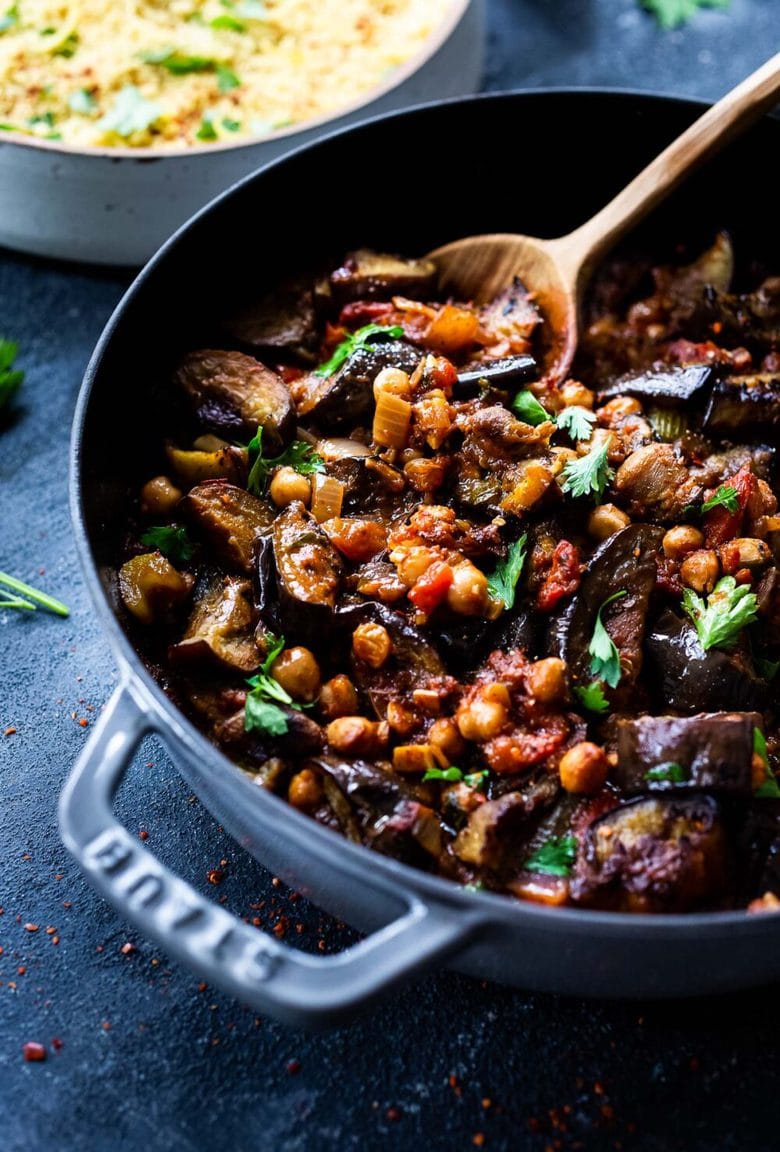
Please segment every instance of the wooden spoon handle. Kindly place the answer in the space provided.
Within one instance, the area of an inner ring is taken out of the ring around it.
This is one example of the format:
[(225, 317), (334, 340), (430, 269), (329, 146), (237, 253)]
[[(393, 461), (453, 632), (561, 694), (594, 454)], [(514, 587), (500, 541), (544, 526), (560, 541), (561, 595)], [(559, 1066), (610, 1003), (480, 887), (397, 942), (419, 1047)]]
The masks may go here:
[(727, 144), (729, 140), (774, 105), (780, 92), (780, 53), (778, 53), (710, 108), (646, 167), (612, 200), (586, 223), (568, 235), (545, 243), (557, 262), (563, 266), (573, 285), (582, 269), (592, 266), (602, 254), (644, 217), (680, 183), (692, 170)]

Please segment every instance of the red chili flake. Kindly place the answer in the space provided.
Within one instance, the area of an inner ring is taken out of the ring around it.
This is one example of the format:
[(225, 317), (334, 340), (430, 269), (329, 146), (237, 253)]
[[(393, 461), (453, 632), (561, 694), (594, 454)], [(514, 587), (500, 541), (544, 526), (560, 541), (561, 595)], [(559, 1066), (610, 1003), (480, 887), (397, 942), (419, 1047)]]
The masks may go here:
[(273, 887), (278, 888), (281, 884), (281, 880), (277, 877), (273, 877), (271, 882)]
[(476, 1132), (472, 1138), (472, 1142), (475, 1146), (480, 1147), (484, 1146), (485, 1140), (485, 1135), (481, 1132)]
[(205, 992), (207, 990), (208, 986), (206, 982), (200, 982), (197, 987), (198, 992), (201, 993)]
[(3, 955), (4, 951), (3, 947), (1, 945), (0, 947), (0, 956)]
[(54, 945), (58, 945), (60, 942), (60, 937), (57, 935), (55, 935), (51, 937), (51, 943)]
[(24, 928), (27, 932), (32, 933), (36, 933), (39, 929), (39, 925), (29, 922), (24, 924)]
[(53, 1037), (51, 1043), (51, 1045), (54, 1051), (58, 1052), (62, 1050), (64, 1044), (61, 1038), (57, 1037)]
[(402, 1111), (398, 1106), (391, 1106), (386, 1111), (385, 1116), (388, 1121), (395, 1122), (401, 1119)]
[(604, 1087), (602, 1083), (598, 1081), (595, 1081), (593, 1087), (593, 1091), (595, 1095), (600, 1096), (604, 1095), (605, 1091)]
[(47, 1053), (45, 1046), (40, 1043), (31, 1041), (24, 1044), (22, 1049), (25, 1062), (35, 1062), (46, 1061)]
[(26, 971), (26, 967), (22, 965), (19, 965), (17, 969), (17, 973), (21, 976), (25, 975)]
[(102, 1030), (107, 1031), (111, 1030), (111, 1025), (110, 1021), (104, 1020), (106, 1021), (102, 1021), (101, 1026)]
[(301, 1067), (300, 1061), (296, 1059), (292, 1059), (287, 1062), (286, 1067), (286, 1072), (291, 1075), (298, 1073)]
[(85, 728), (89, 726), (89, 721), (85, 718), (81, 718), (78, 722), (81, 727)]
[(102, 953), (104, 950), (104, 946), (100, 945), (96, 946), (95, 951), (98, 953)]
[(47, 935), (52, 935), (56, 934), (57, 930), (54, 926), (47, 926), (45, 930)]
[(58, 881), (62, 880), (64, 878), (64, 874), (58, 873), (54, 875), (54, 880)]
[(224, 878), (224, 872), (219, 869), (212, 869), (207, 872), (207, 879), (210, 884), (215, 885), (221, 884)]
[(16, 734), (17, 730), (15, 726), (10, 726), (5, 729), (4, 734), (6, 736), (10, 736)]
[(66, 909), (70, 909), (72, 906), (72, 902), (70, 901), (63, 901), (62, 903), (62, 907)]
[(149, 833), (144, 828), (138, 832), (139, 837), (142, 841), (146, 841), (149, 837)]
[(492, 1100), (489, 1098), (483, 1098), (481, 1102), (483, 1109), (488, 1109), (492, 1107)]
[(121, 954), (125, 955), (129, 955), (133, 953), (137, 950), (134, 944), (128, 941), (121, 946), (120, 950)]
[(22, 855), (21, 859), (24, 861), (28, 861), (32, 859), (32, 855), (30, 853), (26, 853)]

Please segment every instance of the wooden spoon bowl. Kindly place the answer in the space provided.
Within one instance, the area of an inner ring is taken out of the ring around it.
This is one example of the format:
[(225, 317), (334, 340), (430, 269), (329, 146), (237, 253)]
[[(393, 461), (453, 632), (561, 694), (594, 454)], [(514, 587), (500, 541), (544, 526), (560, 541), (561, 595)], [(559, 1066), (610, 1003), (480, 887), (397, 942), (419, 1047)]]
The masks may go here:
[(441, 288), (457, 298), (488, 302), (518, 277), (537, 303), (545, 319), (545, 335), (541, 353), (543, 379), (554, 385), (566, 377), (577, 347), (581, 303), (592, 270), (609, 249), (700, 165), (773, 106), (780, 92), (780, 52), (710, 108), (664, 150), (591, 219), (566, 236), (545, 240), (520, 234), (500, 233), (471, 236), (449, 243), (427, 254), (438, 266)]

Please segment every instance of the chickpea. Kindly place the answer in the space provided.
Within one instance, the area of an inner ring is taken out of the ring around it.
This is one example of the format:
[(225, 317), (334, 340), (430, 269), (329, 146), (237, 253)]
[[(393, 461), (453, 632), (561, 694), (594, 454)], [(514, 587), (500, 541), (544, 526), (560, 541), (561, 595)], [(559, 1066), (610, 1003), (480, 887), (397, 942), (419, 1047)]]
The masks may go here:
[(464, 739), (476, 742), (488, 740), (497, 735), (507, 723), (508, 717), (509, 696), (506, 687), (501, 683), (478, 688), (474, 694), (462, 702), (456, 713), (456, 721), (460, 734)]
[(356, 657), (374, 669), (379, 669), (386, 663), (392, 651), (392, 641), (388, 632), (382, 625), (375, 623), (365, 623), (360, 625), (354, 630), (352, 640), (352, 648)]
[(674, 560), (681, 560), (687, 555), (702, 548), (704, 543), (704, 537), (701, 531), (694, 526), (684, 525), (678, 525), (665, 532), (662, 544), (664, 553), (667, 558)]
[(607, 758), (602, 747), (587, 741), (583, 741), (576, 744), (564, 753), (559, 764), (561, 784), (566, 791), (573, 793), (594, 793), (600, 790), (606, 781), (608, 768)]
[(284, 466), (277, 469), (272, 478), (269, 488), (269, 493), (272, 500), (278, 507), (285, 507), (295, 501), (300, 501), (308, 507), (311, 499), (311, 484), (308, 478), (297, 472), (293, 467)]
[(182, 491), (165, 475), (159, 475), (146, 482), (141, 489), (140, 497), (141, 511), (147, 515), (164, 517), (172, 514), (183, 495)]
[(536, 700), (542, 703), (552, 703), (565, 699), (567, 693), (566, 662), (556, 657), (551, 657), (536, 661), (530, 668), (529, 677), (529, 686), (531, 693)]
[(486, 576), (469, 561), (464, 561), (453, 568), (453, 581), (447, 592), (447, 603), (450, 609), (458, 614), (468, 616), (483, 616), (487, 613), (489, 602), (488, 580)]
[(560, 390), (560, 396), (565, 407), (576, 406), (592, 409), (594, 404), (594, 393), (589, 389), (579, 382), (574, 380), (568, 380)]
[(389, 740), (389, 725), (385, 722), (376, 722), (359, 715), (351, 715), (338, 718), (330, 722), (326, 729), (326, 737), (330, 748), (334, 751), (353, 756), (377, 756), (383, 751)]
[(310, 769), (303, 769), (291, 778), (288, 790), (288, 801), (294, 807), (306, 812), (312, 812), (317, 808), (323, 799), (324, 793), (321, 781), (316, 773)]
[(411, 397), (412, 391), (409, 374), (399, 369), (391, 367), (386, 367), (381, 370), (374, 379), (373, 388), (374, 399), (378, 399), (381, 392), (388, 392), (407, 400)]
[(717, 554), (712, 550), (702, 549), (690, 553), (683, 561), (680, 568), (680, 576), (684, 584), (698, 593), (710, 593), (714, 588), (720, 574), (720, 565)]
[(320, 691), (321, 679), (318, 662), (310, 650), (301, 646), (295, 646), (284, 650), (271, 666), (271, 675), (294, 699), (309, 703), (316, 699)]
[(397, 549), (391, 554), (390, 559), (397, 567), (398, 576), (403, 583), (409, 587), (413, 586), (432, 564), (441, 558), (438, 550), (421, 545), (415, 545), (407, 550)]
[(428, 742), (441, 751), (447, 759), (451, 763), (464, 752), (466, 745), (453, 719), (443, 717), (436, 720), (431, 727), (428, 734)]
[(768, 563), (772, 557), (772, 553), (766, 542), (760, 539), (746, 537), (732, 540), (720, 550), (722, 563), (726, 564), (725, 555), (729, 555), (733, 567), (734, 563), (739, 567), (748, 569), (759, 568)]
[(642, 405), (636, 398), (623, 396), (613, 398), (600, 408), (598, 414), (600, 418), (606, 418), (607, 422), (611, 424), (628, 416), (642, 413)]
[(596, 506), (590, 514), (587, 527), (589, 534), (599, 541), (604, 541), (627, 526), (631, 522), (629, 516), (614, 504), (608, 503)]
[(415, 712), (406, 708), (396, 700), (390, 700), (387, 706), (386, 719), (390, 727), (399, 737), (406, 738), (417, 726), (419, 718)]
[(343, 674), (338, 674), (323, 685), (319, 699), (319, 706), (326, 719), (332, 720), (355, 713), (359, 705), (356, 689), (349, 678)]

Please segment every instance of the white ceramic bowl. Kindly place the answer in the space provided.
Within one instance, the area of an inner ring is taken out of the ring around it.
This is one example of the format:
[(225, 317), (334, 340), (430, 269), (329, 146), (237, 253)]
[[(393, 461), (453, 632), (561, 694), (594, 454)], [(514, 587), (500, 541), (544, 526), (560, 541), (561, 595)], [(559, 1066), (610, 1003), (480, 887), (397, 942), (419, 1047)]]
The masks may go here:
[(0, 134), (0, 243), (10, 248), (49, 257), (105, 264), (137, 266), (145, 262), (166, 238), (192, 214), (220, 192), (270, 160), (329, 131), (373, 115), (427, 101), (474, 93), (480, 85), (484, 46), (484, 0), (453, 0), (450, 14), (426, 45), (381, 85), (337, 115), (310, 120), (301, 129), (295, 127), (237, 145), (225, 144), (193, 147), (178, 154), (131, 148), (81, 150), (53, 142)]

